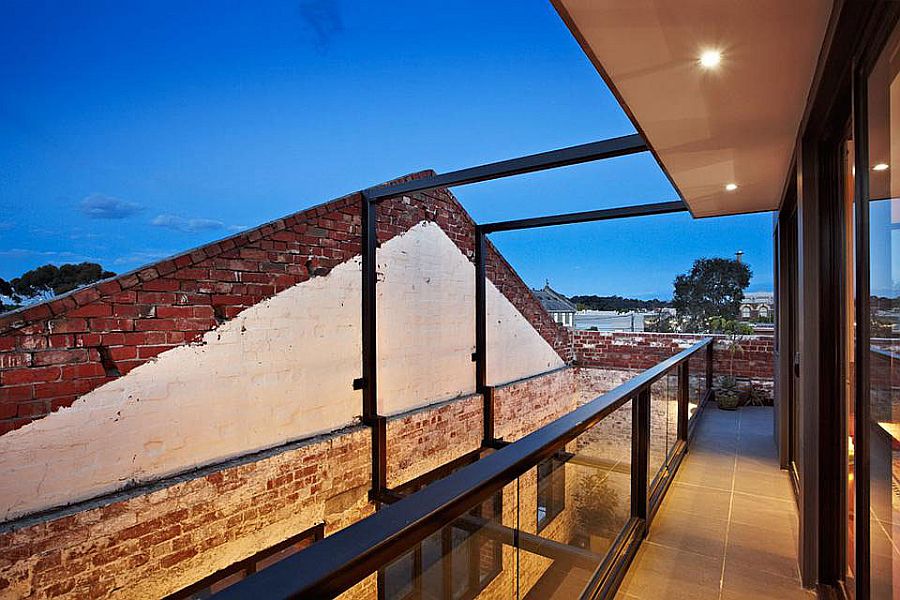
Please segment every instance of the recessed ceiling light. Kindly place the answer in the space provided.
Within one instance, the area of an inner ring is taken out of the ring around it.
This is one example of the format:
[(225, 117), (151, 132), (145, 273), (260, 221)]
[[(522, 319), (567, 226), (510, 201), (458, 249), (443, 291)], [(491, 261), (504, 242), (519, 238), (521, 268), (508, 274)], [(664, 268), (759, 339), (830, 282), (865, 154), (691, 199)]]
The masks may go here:
[(711, 69), (715, 68), (720, 64), (722, 56), (718, 50), (707, 50), (702, 53), (699, 59), (700, 66), (707, 69)]
[(889, 165), (885, 163), (878, 163), (872, 167), (873, 172), (874, 171), (883, 171), (888, 169)]
[(734, 183), (729, 183), (725, 185), (725, 190), (728, 191), (735, 191), (738, 187), (738, 185)]

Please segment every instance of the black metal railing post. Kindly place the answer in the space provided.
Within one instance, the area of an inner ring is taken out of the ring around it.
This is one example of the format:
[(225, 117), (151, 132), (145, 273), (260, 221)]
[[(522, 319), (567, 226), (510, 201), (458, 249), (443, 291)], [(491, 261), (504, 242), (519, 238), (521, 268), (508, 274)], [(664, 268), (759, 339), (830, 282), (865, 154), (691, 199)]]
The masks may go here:
[(378, 414), (377, 397), (377, 299), (376, 291), (377, 273), (377, 202), (364, 191), (361, 196), (361, 261), (362, 283), (361, 296), (362, 364), (362, 378), (353, 383), (355, 388), (362, 388), (363, 422), (372, 429), (372, 485), (371, 496), (375, 497), (387, 487), (386, 464), (386, 419)]
[(649, 514), (649, 499), (648, 490), (650, 429), (650, 387), (646, 386), (635, 395), (632, 400), (632, 456), (631, 479), (631, 512), (633, 517), (647, 521)]
[(475, 352), (473, 358), (475, 362), (475, 391), (483, 396), (483, 436), (482, 445), (488, 448), (494, 439), (493, 414), (493, 391), (487, 384), (486, 378), (487, 356), (486, 325), (486, 234), (481, 227), (476, 226), (475, 231)]
[(689, 360), (685, 360), (678, 368), (677, 416), (677, 439), (686, 442), (688, 438), (689, 407), (690, 377)]

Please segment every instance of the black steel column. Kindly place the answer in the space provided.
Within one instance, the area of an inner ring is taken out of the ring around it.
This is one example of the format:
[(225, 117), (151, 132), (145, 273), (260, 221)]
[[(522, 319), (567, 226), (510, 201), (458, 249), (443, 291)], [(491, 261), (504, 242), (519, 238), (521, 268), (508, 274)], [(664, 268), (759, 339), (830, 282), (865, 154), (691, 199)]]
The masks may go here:
[(689, 390), (690, 380), (689, 359), (683, 362), (678, 368), (677, 425), (677, 439), (687, 442), (688, 437), (689, 405)]
[(361, 305), (362, 353), (362, 381), (355, 382), (357, 387), (361, 386), (363, 399), (363, 422), (372, 428), (372, 494), (376, 495), (386, 487), (386, 419), (378, 414), (377, 399), (377, 322), (376, 317), (377, 301), (376, 292), (377, 270), (377, 204), (363, 191), (361, 201), (361, 217), (362, 301)]
[(486, 383), (486, 281), (486, 235), (480, 227), (476, 226), (475, 233), (475, 351), (474, 355), (475, 365), (476, 393), (482, 394), (483, 400), (483, 446), (489, 446), (494, 439), (493, 414), (493, 391)]
[[(714, 367), (713, 363), (714, 359), (714, 353), (715, 339), (707, 345), (706, 360), (706, 382), (707, 394), (713, 390), (713, 379)], [(711, 395), (709, 399), (713, 399)]]
[(646, 523), (649, 513), (648, 480), (649, 462), (650, 426), (650, 390), (647, 386), (632, 399), (632, 431), (631, 492), (631, 516), (645, 521), (643, 536), (646, 535)]
[(870, 346), (871, 324), (870, 301), (870, 239), (868, 105), (867, 75), (859, 70), (854, 70), (853, 76), (854, 132), (854, 163), (856, 175), (854, 179), (855, 261), (855, 332), (854, 355), (856, 367), (854, 386), (854, 480), (849, 484), (845, 475), (844, 485), (854, 485), (855, 504), (853, 508), (855, 525), (855, 596), (860, 600), (867, 600), (871, 597), (870, 512), (871, 495), (870, 490), (871, 468), (870, 435), (871, 420), (870, 401)]

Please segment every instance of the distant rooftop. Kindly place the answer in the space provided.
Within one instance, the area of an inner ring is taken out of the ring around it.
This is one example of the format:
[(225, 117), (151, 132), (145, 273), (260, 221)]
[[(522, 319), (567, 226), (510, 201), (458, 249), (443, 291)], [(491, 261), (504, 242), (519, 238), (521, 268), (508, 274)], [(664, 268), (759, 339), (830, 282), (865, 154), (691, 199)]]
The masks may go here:
[(563, 295), (557, 292), (550, 287), (548, 282), (543, 289), (532, 289), (534, 294), (548, 312), (576, 312), (578, 308)]

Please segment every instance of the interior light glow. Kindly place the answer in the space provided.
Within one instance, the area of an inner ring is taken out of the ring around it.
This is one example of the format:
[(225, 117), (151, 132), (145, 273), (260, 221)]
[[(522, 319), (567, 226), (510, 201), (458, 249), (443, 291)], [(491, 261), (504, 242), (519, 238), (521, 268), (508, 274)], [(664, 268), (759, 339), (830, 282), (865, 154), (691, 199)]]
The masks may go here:
[(707, 69), (711, 69), (715, 68), (720, 64), (722, 56), (718, 50), (706, 50), (700, 55), (699, 62), (700, 66)]
[(735, 191), (738, 187), (738, 185), (734, 183), (729, 183), (725, 185), (725, 190), (728, 191)]
[(874, 171), (884, 171), (888, 169), (889, 165), (885, 163), (878, 163), (872, 167), (873, 172)]

